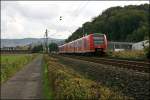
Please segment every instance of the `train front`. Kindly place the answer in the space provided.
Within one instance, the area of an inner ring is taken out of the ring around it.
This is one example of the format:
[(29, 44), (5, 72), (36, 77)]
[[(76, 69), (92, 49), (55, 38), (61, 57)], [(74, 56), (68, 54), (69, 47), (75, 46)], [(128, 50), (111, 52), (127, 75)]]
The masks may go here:
[(107, 48), (107, 39), (105, 34), (98, 33), (94, 33), (93, 36), (93, 45), (96, 53), (105, 53), (105, 51)]

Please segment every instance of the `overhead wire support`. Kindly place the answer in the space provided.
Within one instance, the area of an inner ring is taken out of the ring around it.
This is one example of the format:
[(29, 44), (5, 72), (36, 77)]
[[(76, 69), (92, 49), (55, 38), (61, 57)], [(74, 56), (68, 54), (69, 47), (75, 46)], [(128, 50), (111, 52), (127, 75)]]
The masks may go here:
[(48, 30), (46, 28), (45, 35), (45, 45), (46, 53), (48, 53)]
[[(75, 18), (72, 23), (73, 23), (72, 26), (76, 25), (75, 24), (76, 19), (77, 20), (79, 16), (83, 11), (83, 10), (88, 4), (90, 0), (88, 0), (83, 4), (82, 5), (80, 4), (73, 12), (75, 16)], [(61, 22), (63, 19), (61, 15), (59, 19)], [(72, 29), (67, 30), (71, 33), (72, 33), (74, 32), (70, 30)], [(63, 24), (64, 27), (66, 24)]]
[[(76, 17), (75, 21), (74, 19), (73, 22), (72, 26), (76, 25), (75, 24), (76, 19), (77, 20), (79, 16), (83, 11), (83, 10), (88, 4), (90, 0), (87, 0), (86, 3), (77, 10), (77, 9), (74, 11), (79, 11), (77, 15), (77, 13), (75, 13)], [(83, 24), (83, 35), (85, 33), (84, 26)]]

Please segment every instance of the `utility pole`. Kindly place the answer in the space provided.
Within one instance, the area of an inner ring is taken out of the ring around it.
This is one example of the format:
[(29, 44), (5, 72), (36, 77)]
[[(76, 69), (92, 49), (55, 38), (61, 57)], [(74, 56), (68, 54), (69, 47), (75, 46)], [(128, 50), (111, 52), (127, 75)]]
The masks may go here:
[(46, 28), (45, 37), (45, 45), (46, 53), (48, 53), (48, 30)]
[(84, 28), (84, 23), (83, 25), (83, 36), (85, 31)]

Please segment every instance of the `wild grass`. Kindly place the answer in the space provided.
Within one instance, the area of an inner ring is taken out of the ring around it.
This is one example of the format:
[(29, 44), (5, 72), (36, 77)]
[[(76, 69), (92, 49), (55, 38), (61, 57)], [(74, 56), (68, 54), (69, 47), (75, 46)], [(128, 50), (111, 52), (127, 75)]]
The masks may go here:
[(112, 57), (120, 58), (129, 59), (145, 59), (146, 58), (146, 54), (144, 50), (136, 50), (132, 51), (123, 51), (113, 52), (109, 53), (109, 56)]
[(74, 70), (58, 62), (58, 59), (51, 57), (45, 56), (45, 61), (47, 62), (49, 74), (49, 78), (52, 79), (52, 83), (54, 96), (54, 99), (61, 100), (63, 99), (68, 100), (72, 99), (75, 100), (110, 100), (120, 100), (129, 99), (129, 97), (127, 97), (122, 94), (118, 91), (114, 91), (98, 82), (93, 81), (84, 77)]
[(44, 92), (43, 90), (44, 94), (44, 99), (49, 100), (53, 100), (53, 96), (52, 87), (52, 80), (49, 78), (48, 73), (48, 67), (46, 63), (44, 61), (43, 66), (43, 88)]
[(1, 83), (2, 83), (4, 82), (18, 71), (26, 64), (32, 60), (35, 56), (36, 55), (28, 54), (9, 54), (11, 55), (5, 54), (1, 54)]
[(97, 81), (106, 86), (114, 90), (115, 91), (122, 91), (120, 92), (127, 96), (132, 97), (139, 100), (149, 100), (149, 95), (150, 93), (148, 92), (150, 88), (146, 88), (150, 86), (150, 81), (149, 83), (150, 76), (149, 78), (149, 73), (138, 72), (138, 71), (126, 69), (125, 68), (121, 68), (113, 66), (106, 65), (89, 62), (81, 60), (73, 59), (68, 57), (58, 56), (57, 57), (56, 55), (52, 57), (58, 58), (60, 63), (65, 65), (66, 67), (74, 69), (74, 70), (82, 75), (88, 77), (86, 78), (90, 79), (94, 81)]

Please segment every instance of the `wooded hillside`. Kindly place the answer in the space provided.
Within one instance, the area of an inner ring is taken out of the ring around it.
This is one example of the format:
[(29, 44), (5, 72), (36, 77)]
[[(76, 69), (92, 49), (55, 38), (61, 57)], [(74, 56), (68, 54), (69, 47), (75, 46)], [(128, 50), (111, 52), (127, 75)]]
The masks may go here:
[[(149, 10), (149, 4), (146, 4), (142, 5), (131, 5), (123, 7), (119, 7), (119, 6), (106, 9), (102, 14), (94, 18), (93, 18), (91, 22), (87, 22), (83, 24), (85, 31), (85, 33), (89, 34), (91, 32), (101, 33), (105, 33), (106, 34), (109, 41), (117, 41), (136, 42), (148, 39), (149, 35), (149, 17), (150, 19)], [(83, 27), (79, 27), (67, 40), (66, 38), (66, 42), (68, 42), (76, 39), (82, 36), (83, 36)]]

